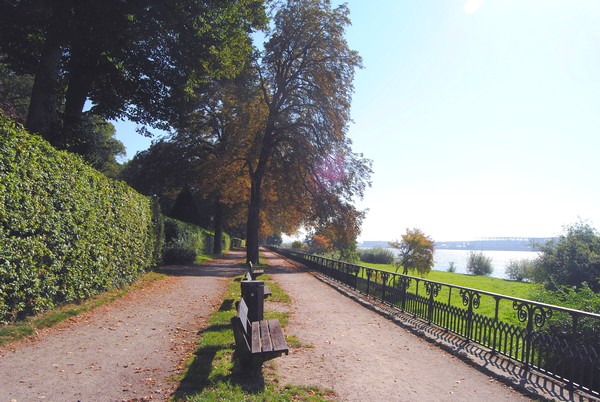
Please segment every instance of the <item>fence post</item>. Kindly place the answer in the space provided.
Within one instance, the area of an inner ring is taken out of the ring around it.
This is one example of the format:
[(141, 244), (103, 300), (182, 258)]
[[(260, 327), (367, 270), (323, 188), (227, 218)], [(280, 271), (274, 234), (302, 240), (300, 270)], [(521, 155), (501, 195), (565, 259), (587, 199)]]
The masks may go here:
[(353, 272), (354, 276), (354, 288), (355, 292), (357, 290), (358, 278), (360, 271), (360, 267), (355, 267)]
[[(572, 335), (569, 343), (569, 347), (576, 351), (577, 336), (578, 324), (578, 320), (579, 316), (576, 314), (570, 314), (573, 322), (572, 329)], [(569, 367), (569, 373), (575, 373), (574, 367), (573, 367), (575, 363), (574, 359), (569, 359), (567, 363)], [(568, 388), (574, 389), (574, 376), (569, 376), (568, 383)]]
[(460, 289), (460, 296), (462, 297), (463, 305), (468, 307), (467, 308), (466, 336), (468, 342), (472, 341), (471, 340), (472, 329), (473, 319), (473, 309), (478, 309), (480, 302), (480, 297), (479, 293), (474, 291), (465, 289)]
[(390, 274), (386, 272), (381, 272), (382, 282), (382, 295), (381, 299), (385, 304), (386, 296), (386, 291), (387, 281), (389, 277)]
[(494, 334), (493, 338), (492, 349), (491, 351), (492, 355), (495, 355), (497, 351), (496, 348), (497, 342), (497, 338), (499, 315), (499, 309), (500, 297), (494, 296), (495, 302), (495, 314), (493, 326), (494, 328)]
[(410, 287), (411, 279), (403, 275), (400, 275), (400, 280), (399, 284), (401, 292), (401, 311), (405, 312), (406, 300), (407, 292), (409, 285)]
[(525, 355), (524, 359), (525, 366), (525, 370), (528, 371), (530, 367), (530, 364), (532, 349), (533, 329), (534, 325), (540, 328), (545, 324), (546, 319), (552, 318), (552, 309), (545, 309), (541, 306), (523, 301), (514, 300), (513, 303), (513, 309), (517, 311), (517, 316), (520, 322), (524, 322), (527, 321), (525, 340)]
[(429, 296), (428, 306), (427, 319), (429, 324), (431, 324), (433, 315), (434, 300), (438, 295), (441, 289), (441, 285), (436, 283), (426, 282), (425, 283), (426, 294)]

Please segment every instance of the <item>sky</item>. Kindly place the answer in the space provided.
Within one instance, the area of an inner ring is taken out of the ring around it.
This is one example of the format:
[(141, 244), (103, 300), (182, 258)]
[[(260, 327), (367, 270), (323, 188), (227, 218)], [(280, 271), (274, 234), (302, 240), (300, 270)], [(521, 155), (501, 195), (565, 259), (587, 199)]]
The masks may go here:
[[(410, 228), (418, 228), (436, 241), (471, 240), (489, 237), (547, 237), (559, 235), (565, 226), (583, 220), (600, 229), (600, 0), (586, 0), (348, 0), (352, 25), (347, 31), (348, 45), (362, 56), (364, 68), (356, 72), (351, 123), (348, 130), (354, 150), (373, 161), (372, 186), (356, 204), (361, 209), (368, 209), (359, 240), (396, 240)], [(134, 125), (117, 123), (117, 137), (126, 145), (129, 157), (149, 146), (150, 141), (134, 133)]]

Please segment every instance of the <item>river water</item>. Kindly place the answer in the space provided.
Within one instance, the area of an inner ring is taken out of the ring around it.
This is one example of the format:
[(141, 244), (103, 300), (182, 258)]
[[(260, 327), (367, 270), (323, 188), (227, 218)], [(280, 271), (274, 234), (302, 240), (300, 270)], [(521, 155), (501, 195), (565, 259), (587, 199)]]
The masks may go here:
[[(493, 273), (489, 276), (506, 279), (505, 269), (507, 264), (512, 260), (522, 260), (526, 259), (531, 260), (537, 258), (539, 254), (538, 252), (524, 251), (507, 251), (481, 250), (485, 256), (492, 258)], [(455, 263), (456, 273), (468, 273), (466, 268), (469, 254), (472, 251), (480, 251), (480, 250), (457, 250), (440, 249), (435, 251), (434, 256), (434, 270), (447, 271), (451, 261)], [(386, 249), (395, 253), (396, 255), (398, 250), (391, 248)]]

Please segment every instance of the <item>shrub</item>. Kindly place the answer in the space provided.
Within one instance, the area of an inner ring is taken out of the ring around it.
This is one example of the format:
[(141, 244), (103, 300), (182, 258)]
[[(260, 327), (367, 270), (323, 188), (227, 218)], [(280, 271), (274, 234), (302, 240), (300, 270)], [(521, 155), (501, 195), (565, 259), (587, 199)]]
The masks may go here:
[(10, 321), (54, 307), (60, 303), (78, 301), (113, 287), (119, 287), (131, 283), (160, 257), (160, 246), (156, 243), (160, 230), (160, 217), (153, 215), (151, 201), (123, 183), (109, 179), (83, 162), (79, 157), (53, 148), (41, 138), (28, 134), (24, 129), (5, 117), (0, 115), (0, 322)]
[(368, 263), (383, 264), (392, 264), (394, 261), (394, 254), (392, 251), (381, 248), (372, 248), (370, 249), (359, 249), (358, 252), (361, 261)]
[(209, 233), (198, 226), (171, 218), (165, 218), (165, 250), (163, 264), (187, 264), (194, 263), (199, 255), (210, 253), (211, 238)]
[[(202, 255), (208, 255), (212, 253), (213, 239), (213, 234), (205, 229), (198, 226), (171, 218), (165, 218), (165, 248), (163, 264), (190, 264), (196, 262), (198, 257)], [(231, 239), (227, 234), (223, 233), (223, 252), (229, 251), (231, 244)]]
[(535, 263), (534, 261), (526, 259), (520, 260), (511, 260), (507, 265), (505, 271), (507, 278), (513, 280), (517, 281), (532, 280), (534, 275)]
[[(587, 283), (582, 283), (579, 288), (563, 286), (554, 291), (550, 290), (545, 290), (533, 296), (534, 300), (544, 303), (600, 314), (600, 294), (593, 291)], [(600, 320), (585, 318), (579, 318), (577, 328), (577, 338), (580, 343), (586, 344), (594, 347), (600, 353), (600, 337), (597, 336), (600, 332)], [(573, 324), (571, 316), (569, 314), (557, 312), (553, 315), (552, 320), (550, 320), (545, 328), (549, 333), (562, 339), (570, 339), (573, 331)]]
[(449, 265), (447, 269), (447, 272), (451, 273), (455, 273), (456, 271), (456, 266), (454, 262), (455, 261), (451, 261), (450, 260)]
[(291, 246), (293, 250), (298, 251), (305, 251), (306, 247), (306, 246), (302, 241), (296, 240), (297, 241), (293, 241)]
[(478, 251), (471, 251), (468, 256), (467, 269), (468, 272), (474, 275), (483, 275), (487, 276), (493, 273), (492, 261), (491, 257), (485, 256), (482, 252)]
[(564, 229), (564, 234), (540, 247), (540, 254), (536, 276), (543, 281), (548, 289), (556, 289), (563, 285), (580, 287), (582, 283), (586, 282), (590, 288), (596, 292), (600, 292), (600, 233), (586, 222), (579, 222)]
[(166, 265), (180, 265), (192, 264), (196, 262), (198, 254), (194, 249), (178, 244), (171, 244), (166, 247), (163, 259), (163, 263)]

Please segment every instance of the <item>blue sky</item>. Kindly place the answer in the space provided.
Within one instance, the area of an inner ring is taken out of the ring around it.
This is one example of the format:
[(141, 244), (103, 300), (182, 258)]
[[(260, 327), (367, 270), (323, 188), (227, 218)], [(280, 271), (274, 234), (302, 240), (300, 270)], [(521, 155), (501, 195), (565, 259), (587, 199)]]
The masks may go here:
[[(357, 72), (352, 112), (354, 122), (348, 129), (356, 150), (374, 161), (373, 185), (358, 206), (369, 209), (359, 240), (391, 240), (399, 238), (407, 228), (419, 228), (436, 240), (463, 240), (497, 236), (552, 236), (560, 233), (564, 225), (575, 223), (580, 218), (600, 226), (600, 134), (600, 0), (384, 0), (349, 0), (353, 25), (348, 30), (349, 45), (361, 54), (365, 68)], [(127, 146), (129, 157), (150, 144), (133, 132), (133, 128), (118, 123), (117, 135)]]

